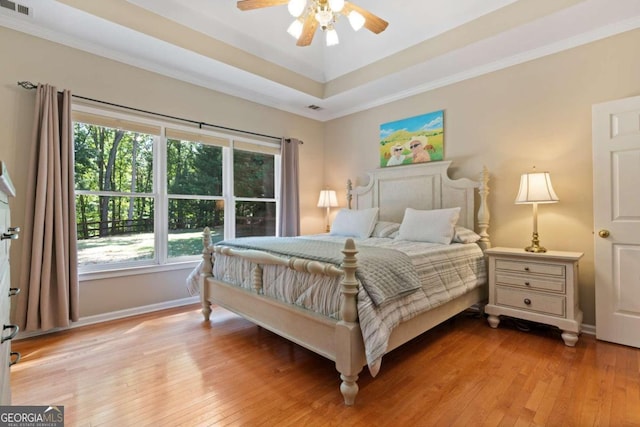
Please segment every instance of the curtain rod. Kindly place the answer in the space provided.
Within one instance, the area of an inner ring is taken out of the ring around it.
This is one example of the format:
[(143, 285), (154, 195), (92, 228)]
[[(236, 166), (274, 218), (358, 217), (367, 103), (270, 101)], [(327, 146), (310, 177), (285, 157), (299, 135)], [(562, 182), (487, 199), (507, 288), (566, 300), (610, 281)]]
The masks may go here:
[[(72, 97), (92, 102), (108, 105), (114, 107), (126, 109), (137, 112), (185, 122), (198, 125), (200, 129), (204, 126), (216, 128), (244, 134), (263, 137), (281, 141), (283, 138), (274, 136), (231, 128), (199, 121), (158, 113), (136, 108), (100, 100), (90, 98), (78, 95), (72, 94)], [(37, 88), (37, 85), (27, 81), (20, 81), (16, 83), (23, 88), (31, 90)], [(290, 142), (290, 138), (286, 138), (285, 141)], [(300, 141), (300, 145), (304, 142)]]

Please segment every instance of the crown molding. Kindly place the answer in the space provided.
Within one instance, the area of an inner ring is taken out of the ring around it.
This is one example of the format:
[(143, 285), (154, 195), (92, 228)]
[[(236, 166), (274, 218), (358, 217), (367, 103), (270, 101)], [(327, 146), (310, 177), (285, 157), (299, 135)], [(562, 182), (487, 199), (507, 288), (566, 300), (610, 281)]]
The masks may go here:
[[(320, 99), (266, 79), (207, 58), (230, 73), (241, 73), (257, 87), (261, 85), (264, 89), (253, 89), (234, 85), (232, 79), (226, 80), (203, 78), (189, 72), (168, 67), (151, 60), (146, 60), (89, 42), (80, 41), (76, 38), (34, 25), (27, 19), (9, 19), (0, 13), (0, 25), (37, 37), (165, 76), (232, 96), (321, 122), (332, 120), (397, 101), (493, 72), (577, 47), (632, 30), (640, 28), (640, 17), (635, 17), (586, 32), (566, 39), (482, 65), (442, 78), (433, 80), (392, 93), (367, 95), (368, 85), (356, 87), (349, 91), (331, 97)], [(400, 80), (396, 73), (377, 80), (370, 84), (379, 84), (387, 81), (392, 82), (388, 87), (393, 87), (396, 80)], [(348, 99), (362, 98), (363, 93), (372, 100), (368, 102), (360, 102), (356, 105), (349, 105)], [(314, 111), (306, 109), (306, 105), (319, 104), (324, 109)]]

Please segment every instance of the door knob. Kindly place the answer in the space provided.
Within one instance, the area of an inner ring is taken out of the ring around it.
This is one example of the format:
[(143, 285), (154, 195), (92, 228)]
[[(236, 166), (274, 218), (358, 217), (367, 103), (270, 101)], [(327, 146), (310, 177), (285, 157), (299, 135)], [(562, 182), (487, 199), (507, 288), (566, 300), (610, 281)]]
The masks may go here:
[(610, 236), (610, 234), (609, 230), (603, 229), (599, 231), (598, 234), (601, 238), (606, 238)]

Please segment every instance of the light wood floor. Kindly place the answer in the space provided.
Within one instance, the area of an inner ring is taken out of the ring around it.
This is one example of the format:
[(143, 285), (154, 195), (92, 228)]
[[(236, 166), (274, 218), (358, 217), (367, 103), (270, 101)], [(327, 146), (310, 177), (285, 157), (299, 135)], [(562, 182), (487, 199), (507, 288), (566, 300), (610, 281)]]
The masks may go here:
[(507, 318), (496, 331), (487, 326), (485, 319), (465, 314), (438, 327), (384, 357), (380, 374), (374, 380), (365, 369), (359, 382), (360, 390), (355, 407), (345, 407), (338, 389), (339, 381), (333, 363), (223, 310), (215, 308), (210, 323), (204, 323), (197, 307), (189, 306), (15, 342), (12, 348), (22, 353), (22, 360), (11, 369), (13, 405), (64, 405), (66, 426), (194, 426), (198, 425), (339, 426), (516, 426), (537, 425), (562, 426), (640, 426), (640, 350), (596, 341), (593, 337), (583, 335), (575, 348), (564, 346), (558, 332), (545, 328), (534, 328), (530, 333), (517, 330)]

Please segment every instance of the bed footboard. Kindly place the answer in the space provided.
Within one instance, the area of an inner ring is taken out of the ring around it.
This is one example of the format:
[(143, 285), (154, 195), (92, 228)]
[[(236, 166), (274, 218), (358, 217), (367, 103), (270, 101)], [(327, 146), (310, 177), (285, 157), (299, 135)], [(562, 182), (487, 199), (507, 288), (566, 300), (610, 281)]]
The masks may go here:
[(206, 281), (207, 277), (212, 277), (213, 265), (211, 239), (210, 229), (206, 227), (203, 233), (203, 249), (202, 254), (203, 260), (199, 278), (199, 285), (202, 310), (201, 311), (204, 317), (204, 320), (208, 322), (210, 319), (211, 310), (209, 297), (208, 286), (206, 286)]
[[(357, 383), (361, 371), (366, 362), (364, 344), (357, 314), (357, 296), (359, 284), (355, 275), (357, 267), (356, 248), (353, 239), (347, 239), (343, 250), (344, 258), (340, 267), (326, 263), (297, 258), (286, 258), (255, 250), (240, 250), (228, 247), (211, 245), (210, 229), (205, 227), (203, 239), (203, 261), (199, 279), (202, 311), (205, 321), (209, 321), (212, 301), (239, 314), (255, 323), (334, 361), (342, 381), (340, 387), (346, 405), (353, 405), (359, 389)], [(341, 276), (340, 320), (331, 319), (288, 304), (262, 296), (263, 282), (262, 265), (282, 265), (296, 271), (329, 276)], [(216, 254), (241, 257), (255, 264), (252, 271), (252, 291), (236, 288), (213, 278), (213, 269)]]
[[(336, 324), (336, 341), (344, 345), (338, 345), (338, 351), (336, 355), (336, 367), (339, 372), (342, 382), (340, 388), (346, 405), (353, 405), (359, 389), (357, 381), (363, 366), (362, 361), (358, 360), (364, 351), (364, 345), (357, 315), (357, 296), (359, 283), (356, 278), (355, 273), (357, 266), (355, 242), (351, 239), (347, 239), (343, 252), (344, 258), (341, 268), (345, 272), (341, 285), (340, 321)], [(358, 348), (354, 348), (357, 344)]]

